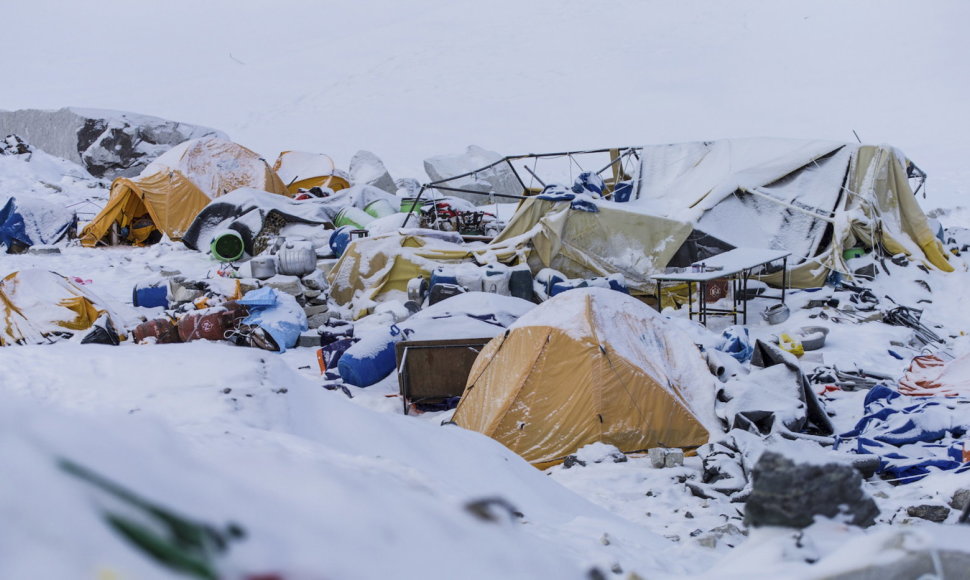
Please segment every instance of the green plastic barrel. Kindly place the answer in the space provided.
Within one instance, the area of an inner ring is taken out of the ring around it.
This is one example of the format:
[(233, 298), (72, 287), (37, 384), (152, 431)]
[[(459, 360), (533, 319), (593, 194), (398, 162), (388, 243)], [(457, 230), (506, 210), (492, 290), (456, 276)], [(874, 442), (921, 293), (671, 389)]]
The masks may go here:
[(210, 252), (215, 259), (221, 262), (231, 262), (240, 259), (244, 252), (244, 243), (240, 234), (236, 231), (228, 230), (217, 235), (213, 238), (210, 244)]
[(340, 210), (336, 215), (333, 222), (336, 228), (346, 225), (350, 226), (354, 229), (365, 229), (366, 225), (373, 221), (374, 217), (368, 214), (359, 208), (352, 206), (347, 206)]
[(364, 208), (365, 213), (375, 218), (385, 217), (397, 213), (399, 210), (386, 199), (377, 199), (366, 205)]
[(415, 198), (406, 198), (401, 202), (400, 211), (406, 213), (410, 212), (413, 213), (420, 213), (421, 209), (425, 202), (424, 200), (419, 201)]

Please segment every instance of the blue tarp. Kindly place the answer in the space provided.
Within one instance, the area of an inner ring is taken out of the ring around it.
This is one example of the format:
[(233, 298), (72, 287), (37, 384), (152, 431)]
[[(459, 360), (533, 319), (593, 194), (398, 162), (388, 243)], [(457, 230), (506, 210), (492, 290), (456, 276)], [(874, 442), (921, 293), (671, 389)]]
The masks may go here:
[(65, 238), (69, 231), (76, 226), (77, 218), (75, 213), (58, 205), (39, 200), (19, 201), (11, 196), (0, 209), (0, 244), (6, 247), (8, 254), (15, 248), (22, 249), (35, 245), (44, 245), (53, 244)]
[(935, 470), (955, 470), (959, 472), (970, 468), (970, 463), (963, 463), (964, 437), (970, 427), (970, 400), (956, 397), (909, 397), (883, 385), (877, 385), (870, 390), (865, 399), (865, 413), (853, 430), (839, 436), (835, 445), (859, 454), (874, 454), (880, 457), (879, 472), (905, 483), (916, 481)]
[(745, 326), (733, 325), (724, 330), (722, 334), (722, 338), (716, 349), (729, 355), (740, 362), (744, 363), (751, 359), (754, 349), (750, 342), (748, 330)]
[(281, 353), (297, 344), (300, 334), (308, 329), (308, 322), (304, 311), (294, 297), (270, 287), (266, 287), (248, 292), (237, 302), (248, 307), (250, 314), (241, 324), (260, 327), (270, 335), (279, 347)]

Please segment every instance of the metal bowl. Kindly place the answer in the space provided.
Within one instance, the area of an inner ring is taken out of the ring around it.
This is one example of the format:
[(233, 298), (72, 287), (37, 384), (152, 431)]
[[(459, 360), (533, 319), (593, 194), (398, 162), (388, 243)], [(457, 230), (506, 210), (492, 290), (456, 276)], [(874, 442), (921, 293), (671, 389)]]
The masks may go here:
[(799, 329), (798, 333), (798, 337), (805, 351), (817, 350), (824, 345), (829, 329), (821, 326), (807, 326)]
[(787, 320), (790, 315), (790, 310), (787, 305), (780, 303), (767, 307), (761, 314), (763, 319), (770, 324), (779, 324)]

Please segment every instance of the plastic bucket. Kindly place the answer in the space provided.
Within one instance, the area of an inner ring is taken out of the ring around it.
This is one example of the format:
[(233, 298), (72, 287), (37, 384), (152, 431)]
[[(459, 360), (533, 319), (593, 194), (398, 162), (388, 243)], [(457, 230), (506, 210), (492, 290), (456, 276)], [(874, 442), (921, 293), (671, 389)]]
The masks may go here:
[(626, 181), (619, 182), (615, 185), (612, 198), (614, 202), (624, 203), (629, 201), (631, 197), (633, 189), (632, 182)]
[(377, 199), (366, 205), (364, 209), (365, 213), (376, 218), (382, 218), (399, 212), (387, 199)]
[(214, 258), (221, 262), (231, 262), (239, 259), (245, 251), (243, 239), (239, 233), (231, 230), (228, 230), (216, 235), (212, 240), (210, 244), (210, 252)]
[(250, 262), (251, 273), (254, 278), (264, 280), (270, 278), (276, 275), (277, 271), (275, 258), (272, 256), (256, 256)]
[(366, 225), (373, 221), (374, 217), (359, 208), (352, 206), (347, 206), (340, 210), (336, 215), (333, 222), (335, 226), (340, 227), (345, 225), (349, 225), (354, 229), (365, 229)]

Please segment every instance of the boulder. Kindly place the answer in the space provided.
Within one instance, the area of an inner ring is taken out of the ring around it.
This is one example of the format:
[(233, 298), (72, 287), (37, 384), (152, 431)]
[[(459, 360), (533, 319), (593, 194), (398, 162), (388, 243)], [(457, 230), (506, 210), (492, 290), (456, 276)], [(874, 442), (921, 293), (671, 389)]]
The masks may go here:
[(923, 504), (916, 506), (911, 506), (907, 508), (907, 515), (918, 518), (934, 522), (941, 523), (945, 521), (949, 515), (950, 510), (947, 506)]
[(747, 501), (745, 519), (746, 524), (752, 527), (779, 526), (802, 529), (812, 524), (816, 516), (836, 518), (856, 526), (867, 527), (874, 523), (879, 510), (874, 501), (863, 489), (861, 476), (852, 466), (838, 463), (799, 463), (777, 452), (765, 451), (752, 471), (752, 491)]
[[(449, 156), (435, 156), (424, 161), (425, 170), (433, 183), (472, 172), (503, 159), (500, 154), (473, 145), (468, 147), (464, 154)], [(480, 192), (519, 196), (523, 195), (523, 186), (509, 165), (505, 163), (501, 163), (465, 177), (458, 178), (448, 182), (447, 187)], [(479, 205), (493, 202), (489, 195), (482, 195), (445, 190), (442, 194), (465, 199)]]
[(970, 489), (964, 488), (959, 488), (953, 495), (949, 503), (949, 505), (952, 509), (960, 511), (964, 510), (970, 501)]
[(116, 111), (73, 108), (63, 108), (55, 111), (27, 109), (14, 111), (0, 111), (0, 135), (17, 134), (33, 146), (54, 155), (82, 165), (95, 177), (111, 179), (122, 176), (137, 176), (146, 165), (173, 146), (187, 140), (210, 136), (229, 139), (224, 133), (208, 128), (185, 124), (145, 115)]
[(350, 162), (349, 171), (352, 184), (367, 184), (378, 188), (391, 194), (396, 194), (397, 186), (381, 160), (374, 154), (368, 151), (360, 150), (353, 157)]

